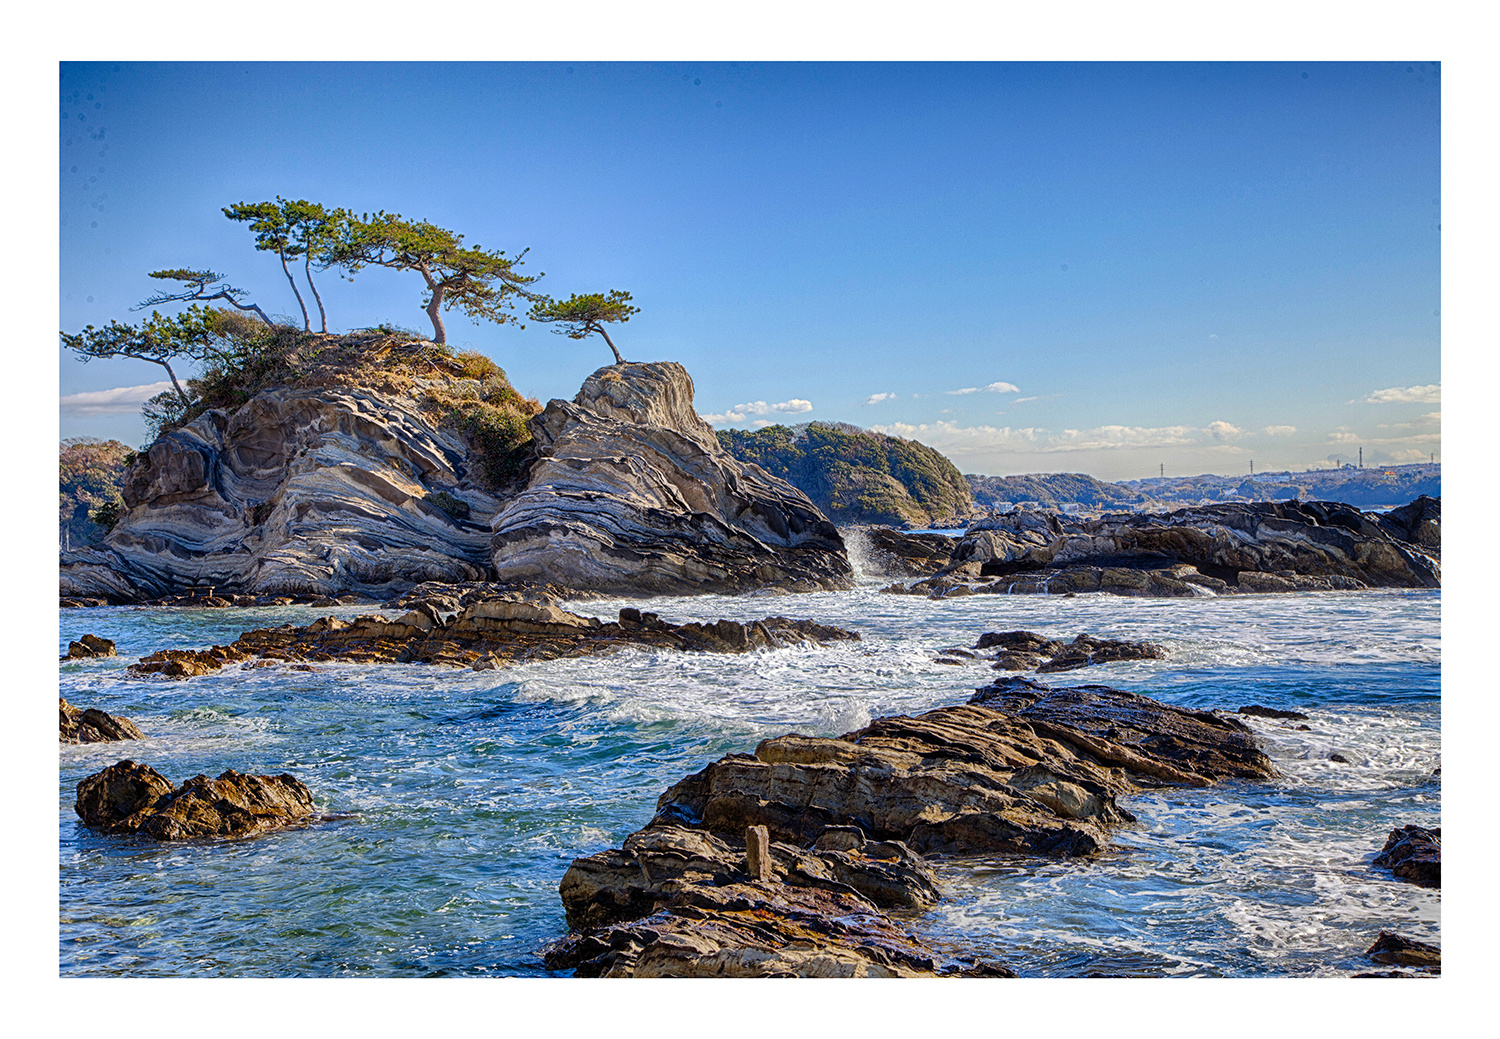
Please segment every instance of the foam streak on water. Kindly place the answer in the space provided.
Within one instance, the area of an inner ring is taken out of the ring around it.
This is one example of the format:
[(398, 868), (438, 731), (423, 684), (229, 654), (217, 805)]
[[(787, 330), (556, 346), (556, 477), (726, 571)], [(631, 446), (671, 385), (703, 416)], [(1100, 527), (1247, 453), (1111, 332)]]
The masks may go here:
[[(309, 620), (327, 610), (63, 610), (62, 645), (86, 631), (117, 640), (121, 658), (61, 664), (61, 692), (71, 703), (132, 717), (151, 738), (141, 744), (60, 748), (61, 973), (91, 976), (389, 976), (537, 974), (541, 945), (566, 933), (556, 884), (572, 858), (615, 845), (649, 818), (661, 790), (715, 758), (787, 731), (836, 735), (879, 716), (962, 702), (995, 675), (983, 665), (938, 665), (936, 650), (973, 644), (980, 632), (1024, 628), (1067, 639), (1080, 632), (1164, 643), (1168, 659), (1099, 666), (1049, 680), (1103, 682), (1202, 710), (1256, 703), (1308, 712), (1307, 724), (1252, 720), (1285, 777), (1275, 782), (1141, 793), (1126, 804), (1140, 819), (1096, 862), (991, 860), (942, 866), (948, 900), (911, 924), (956, 957), (993, 957), (1028, 975), (1169, 974), (1244, 976), (1345, 974), (1368, 966), (1360, 955), (1381, 928), (1438, 941), (1438, 895), (1393, 880), (1368, 862), (1395, 824), (1439, 824), (1439, 600), (1436, 592), (1327, 593), (1165, 600), (1088, 596), (975, 596), (941, 603), (862, 588), (843, 593), (578, 602), (573, 609), (607, 618), (628, 603), (676, 621), (794, 615), (859, 630), (862, 641), (731, 656), (643, 651), (479, 673), (415, 665), (236, 668), (184, 682), (128, 678), (123, 666), (153, 649), (225, 643), (247, 628)], [(355, 818), (240, 842), (164, 846), (86, 832), (71, 810), (76, 781), (126, 756), (151, 765), (175, 781), (229, 769), (298, 775), (325, 809)]]

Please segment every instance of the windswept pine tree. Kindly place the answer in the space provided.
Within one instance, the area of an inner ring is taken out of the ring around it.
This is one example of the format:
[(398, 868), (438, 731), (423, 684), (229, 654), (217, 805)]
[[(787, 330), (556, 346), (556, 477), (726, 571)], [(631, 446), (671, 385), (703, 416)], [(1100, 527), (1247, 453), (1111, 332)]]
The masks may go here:
[(331, 249), (341, 237), (351, 217), (347, 211), (339, 209), (329, 210), (319, 204), (301, 200), (288, 201), (279, 196), (273, 201), (234, 204), (222, 210), (229, 219), (247, 224), (256, 237), (256, 250), (276, 252), (302, 313), (305, 330), (310, 330), (310, 316), (289, 266), (289, 261), (301, 258), (306, 278), (319, 308), (322, 332), (327, 332), (327, 320), (321, 297), (312, 278), (312, 267), (315, 262), (323, 269), (330, 263)]
[(325, 266), (340, 266), (352, 273), (370, 265), (420, 273), (428, 291), (422, 305), (433, 326), (435, 343), (446, 344), (446, 332), (440, 315), (444, 308), (457, 308), (473, 318), (503, 323), (517, 321), (511, 311), (515, 295), (532, 298), (525, 288), (543, 275), (523, 275), (519, 270), (527, 250), (512, 258), (477, 246), (463, 246), (463, 236), (424, 221), (410, 221), (384, 211), (343, 222), (340, 239), (329, 248)]
[(614, 355), (616, 363), (625, 362), (603, 325), (608, 322), (627, 322), (633, 314), (639, 313), (639, 308), (632, 305), (630, 293), (612, 289), (607, 295), (600, 293), (582, 295), (574, 294), (564, 301), (558, 301), (543, 295), (533, 304), (529, 315), (532, 320), (544, 323), (556, 323), (563, 326), (552, 331), (579, 340), (596, 333), (602, 336)]
[(180, 282), (186, 287), (176, 292), (160, 291), (132, 309), (137, 311), (165, 304), (181, 302), (223, 300), (240, 310), (253, 312), (268, 326), (274, 324), (258, 305), (240, 302), (244, 291), (226, 283), (224, 275), (213, 271), (178, 268), (151, 272), (147, 275), (154, 279)]

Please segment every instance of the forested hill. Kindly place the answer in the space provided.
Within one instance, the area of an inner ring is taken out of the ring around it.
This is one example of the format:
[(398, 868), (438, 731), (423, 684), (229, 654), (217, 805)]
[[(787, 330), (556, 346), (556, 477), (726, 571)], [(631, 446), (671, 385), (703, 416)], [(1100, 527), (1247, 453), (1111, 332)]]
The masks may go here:
[(849, 424), (814, 422), (794, 427), (777, 425), (754, 431), (732, 429), (717, 431), (721, 445), (741, 461), (753, 462), (803, 491), (834, 523), (933, 526), (965, 522), (976, 509), (967, 481), (946, 457), (924, 444), (863, 430)]
[(1126, 509), (1145, 500), (1145, 496), (1119, 484), (1104, 483), (1088, 475), (1077, 473), (1058, 473), (1054, 474), (1032, 474), (1000, 477), (970, 474), (966, 477), (976, 502), (982, 509), (994, 509), (998, 503), (1005, 510), (1015, 503), (1032, 502), (1049, 509), (1059, 509), (1065, 504), (1076, 503), (1091, 510)]
[[(104, 533), (119, 502), (124, 473), (137, 452), (117, 440), (102, 441), (91, 438), (74, 438), (61, 442), (59, 455), (60, 487), (59, 540), (62, 547), (75, 548), (90, 544)], [(105, 525), (101, 526), (92, 519), (103, 508)]]

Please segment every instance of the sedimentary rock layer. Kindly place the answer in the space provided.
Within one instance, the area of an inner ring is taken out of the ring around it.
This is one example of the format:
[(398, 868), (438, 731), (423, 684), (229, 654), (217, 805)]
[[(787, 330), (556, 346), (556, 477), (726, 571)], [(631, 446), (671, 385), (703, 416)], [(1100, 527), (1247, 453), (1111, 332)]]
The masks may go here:
[(948, 565), (919, 583), (887, 589), (939, 597), (977, 593), (1074, 593), (1102, 591), (1125, 595), (1164, 596), (1321, 590), (1349, 590), (1380, 587), (1435, 588), (1440, 586), (1440, 501), (1424, 497), (1388, 513), (1362, 513), (1345, 504), (1321, 502), (1235, 503), (1180, 510), (1168, 514), (1110, 515), (1097, 519), (1078, 519), (1045, 513), (1015, 511), (976, 523), (955, 545)]
[(859, 634), (810, 621), (776, 617), (745, 623), (721, 619), (713, 623), (670, 624), (652, 613), (622, 608), (618, 621), (607, 622), (562, 610), (544, 598), (517, 594), (483, 599), (456, 611), (448, 611), (444, 600), (422, 601), (393, 619), (379, 613), (346, 620), (330, 614), (300, 628), (289, 625), (246, 632), (230, 645), (198, 650), (164, 650), (144, 656), (130, 671), (184, 679), (257, 658), (269, 661), (383, 663), (437, 663), (487, 669), (518, 662), (605, 654), (632, 646), (711, 652), (746, 652), (810, 642), (859, 639)]
[(884, 914), (919, 909), (939, 898), (923, 855), (1005, 854), (1088, 856), (1103, 847), (1110, 827), (1134, 820), (1115, 797), (1148, 785), (1203, 785), (1225, 777), (1268, 778), (1276, 772), (1242, 722), (1218, 715), (1180, 710), (1138, 695), (1098, 686), (1055, 690), (1015, 678), (981, 689), (970, 704), (884, 719), (835, 739), (788, 735), (761, 742), (753, 755), (731, 754), (674, 785), (659, 798), (656, 817), (619, 847), (574, 861), (558, 888), (573, 933), (548, 953), (549, 967), (607, 976), (930, 976), (942, 973), (1007, 974), (995, 966), (944, 963)]
[[(476, 482), (464, 443), (454, 431), (439, 429), (410, 396), (336, 387), (267, 390), (234, 412), (214, 410), (158, 439), (131, 470), (123, 495), (127, 512), (98, 548), (62, 554), (61, 596), (130, 602), (178, 594), (200, 584), (248, 595), (340, 594), (353, 592), (380, 597), (423, 580), (473, 580), (486, 575), (490, 522), (500, 502)], [(467, 503), (469, 518), (458, 519), (424, 499), (439, 489)]]
[(793, 591), (849, 587), (853, 576), (839, 532), (803, 493), (752, 464), (741, 463), (721, 448), (713, 431), (693, 410), (693, 382), (681, 364), (616, 364), (593, 373), (572, 402), (554, 400), (530, 422), (538, 453), (526, 489), (506, 504), (493, 521), (492, 560), (498, 580), (549, 581), (572, 589), (634, 595), (735, 592), (773, 586)]

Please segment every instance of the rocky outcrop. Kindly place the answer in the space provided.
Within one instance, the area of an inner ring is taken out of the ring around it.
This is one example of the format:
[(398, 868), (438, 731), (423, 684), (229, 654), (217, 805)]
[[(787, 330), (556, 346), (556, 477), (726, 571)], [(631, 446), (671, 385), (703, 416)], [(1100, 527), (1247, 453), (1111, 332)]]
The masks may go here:
[(886, 915), (920, 909), (941, 897), (923, 855), (1008, 854), (1087, 857), (1104, 847), (1111, 827), (1134, 820), (1115, 797), (1150, 785), (1203, 785), (1224, 777), (1266, 778), (1276, 773), (1243, 723), (1098, 686), (1057, 690), (1015, 678), (978, 691), (971, 704), (882, 719), (837, 739), (789, 735), (763, 741), (753, 754), (730, 754), (662, 793), (653, 820), (618, 848), (577, 859), (558, 888), (573, 933), (548, 952), (547, 966), (594, 976), (931, 976), (947, 972), (995, 976), (1009, 973), (995, 966), (945, 964)]
[(948, 567), (912, 587), (888, 589), (938, 597), (977, 593), (1076, 593), (1100, 591), (1135, 596), (1194, 596), (1214, 594), (1357, 589), (1380, 587), (1433, 588), (1440, 587), (1440, 502), (1424, 497), (1388, 514), (1365, 513), (1335, 502), (1264, 502), (1215, 505), (1158, 515), (1107, 515), (1096, 520), (1017, 510), (976, 523), (958, 542)]
[(420, 601), (394, 619), (379, 613), (346, 619), (330, 614), (300, 628), (289, 625), (246, 632), (232, 643), (199, 650), (163, 650), (145, 656), (129, 668), (132, 673), (187, 678), (209, 673), (228, 665), (256, 659), (287, 662), (428, 663), (491, 669), (514, 663), (606, 654), (631, 646), (687, 651), (741, 653), (800, 644), (859, 639), (858, 633), (809, 621), (775, 616), (747, 623), (721, 619), (712, 623), (670, 624), (656, 614), (625, 607), (615, 621), (607, 622), (562, 610), (544, 596), (516, 594), (483, 598), (461, 609), (445, 598)]
[(1441, 884), (1441, 852), (1440, 829), (1409, 825), (1392, 829), (1382, 849), (1373, 860), (1371, 864), (1387, 868), (1398, 878), (1423, 887), (1439, 888)]
[(317, 814), (307, 786), (290, 775), (270, 776), (242, 774), (230, 769), (215, 779), (197, 775), (178, 788), (148, 766), (125, 760), (79, 782), (75, 810), (84, 825), (106, 834), (142, 834), (164, 842), (201, 838), (242, 838), (310, 820)]
[(145, 739), (144, 733), (128, 718), (110, 715), (99, 709), (91, 708), (81, 711), (60, 697), (60, 743), (89, 743)]
[(60, 659), (65, 660), (117, 656), (115, 643), (111, 640), (102, 638), (91, 634), (85, 634), (80, 639), (71, 641), (66, 655)]
[[(344, 387), (270, 389), (234, 411), (214, 410), (158, 439), (130, 470), (124, 491), (125, 514), (97, 548), (62, 554), (61, 596), (132, 602), (185, 593), (196, 585), (213, 585), (234, 595), (335, 595), (353, 592), (380, 598), (424, 580), (475, 580), (488, 571), (489, 521), (499, 509), (499, 499), (481, 486), (460, 434), (439, 427), (414, 395)], [(471, 512), (460, 520), (425, 500), (439, 490), (463, 499)]]
[(1383, 964), (1427, 968), (1439, 968), (1441, 964), (1440, 947), (1382, 930), (1373, 945), (1365, 952), (1373, 961)]
[(525, 489), (507, 503), (494, 519), (491, 557), (498, 580), (547, 581), (575, 589), (616, 594), (679, 594), (746, 591), (771, 586), (793, 591), (850, 587), (852, 573), (838, 529), (798, 490), (755, 465), (739, 462), (720, 446), (713, 430), (693, 411), (693, 383), (682, 365), (663, 362), (618, 364), (595, 371), (572, 402), (554, 400), (530, 422), (538, 456)]
[(885, 527), (855, 527), (845, 531), (846, 542), (861, 553), (866, 569), (872, 573), (890, 577), (921, 577), (936, 573), (949, 565), (957, 539), (947, 535), (931, 533), (913, 533)]
[(943, 663), (955, 663), (992, 661), (994, 670), (1018, 671), (1035, 670), (1039, 673), (1054, 673), (1107, 662), (1165, 658), (1166, 652), (1162, 647), (1151, 642), (1105, 639), (1080, 633), (1070, 644), (1029, 631), (982, 633), (972, 650), (949, 649), (941, 651), (938, 660)]

